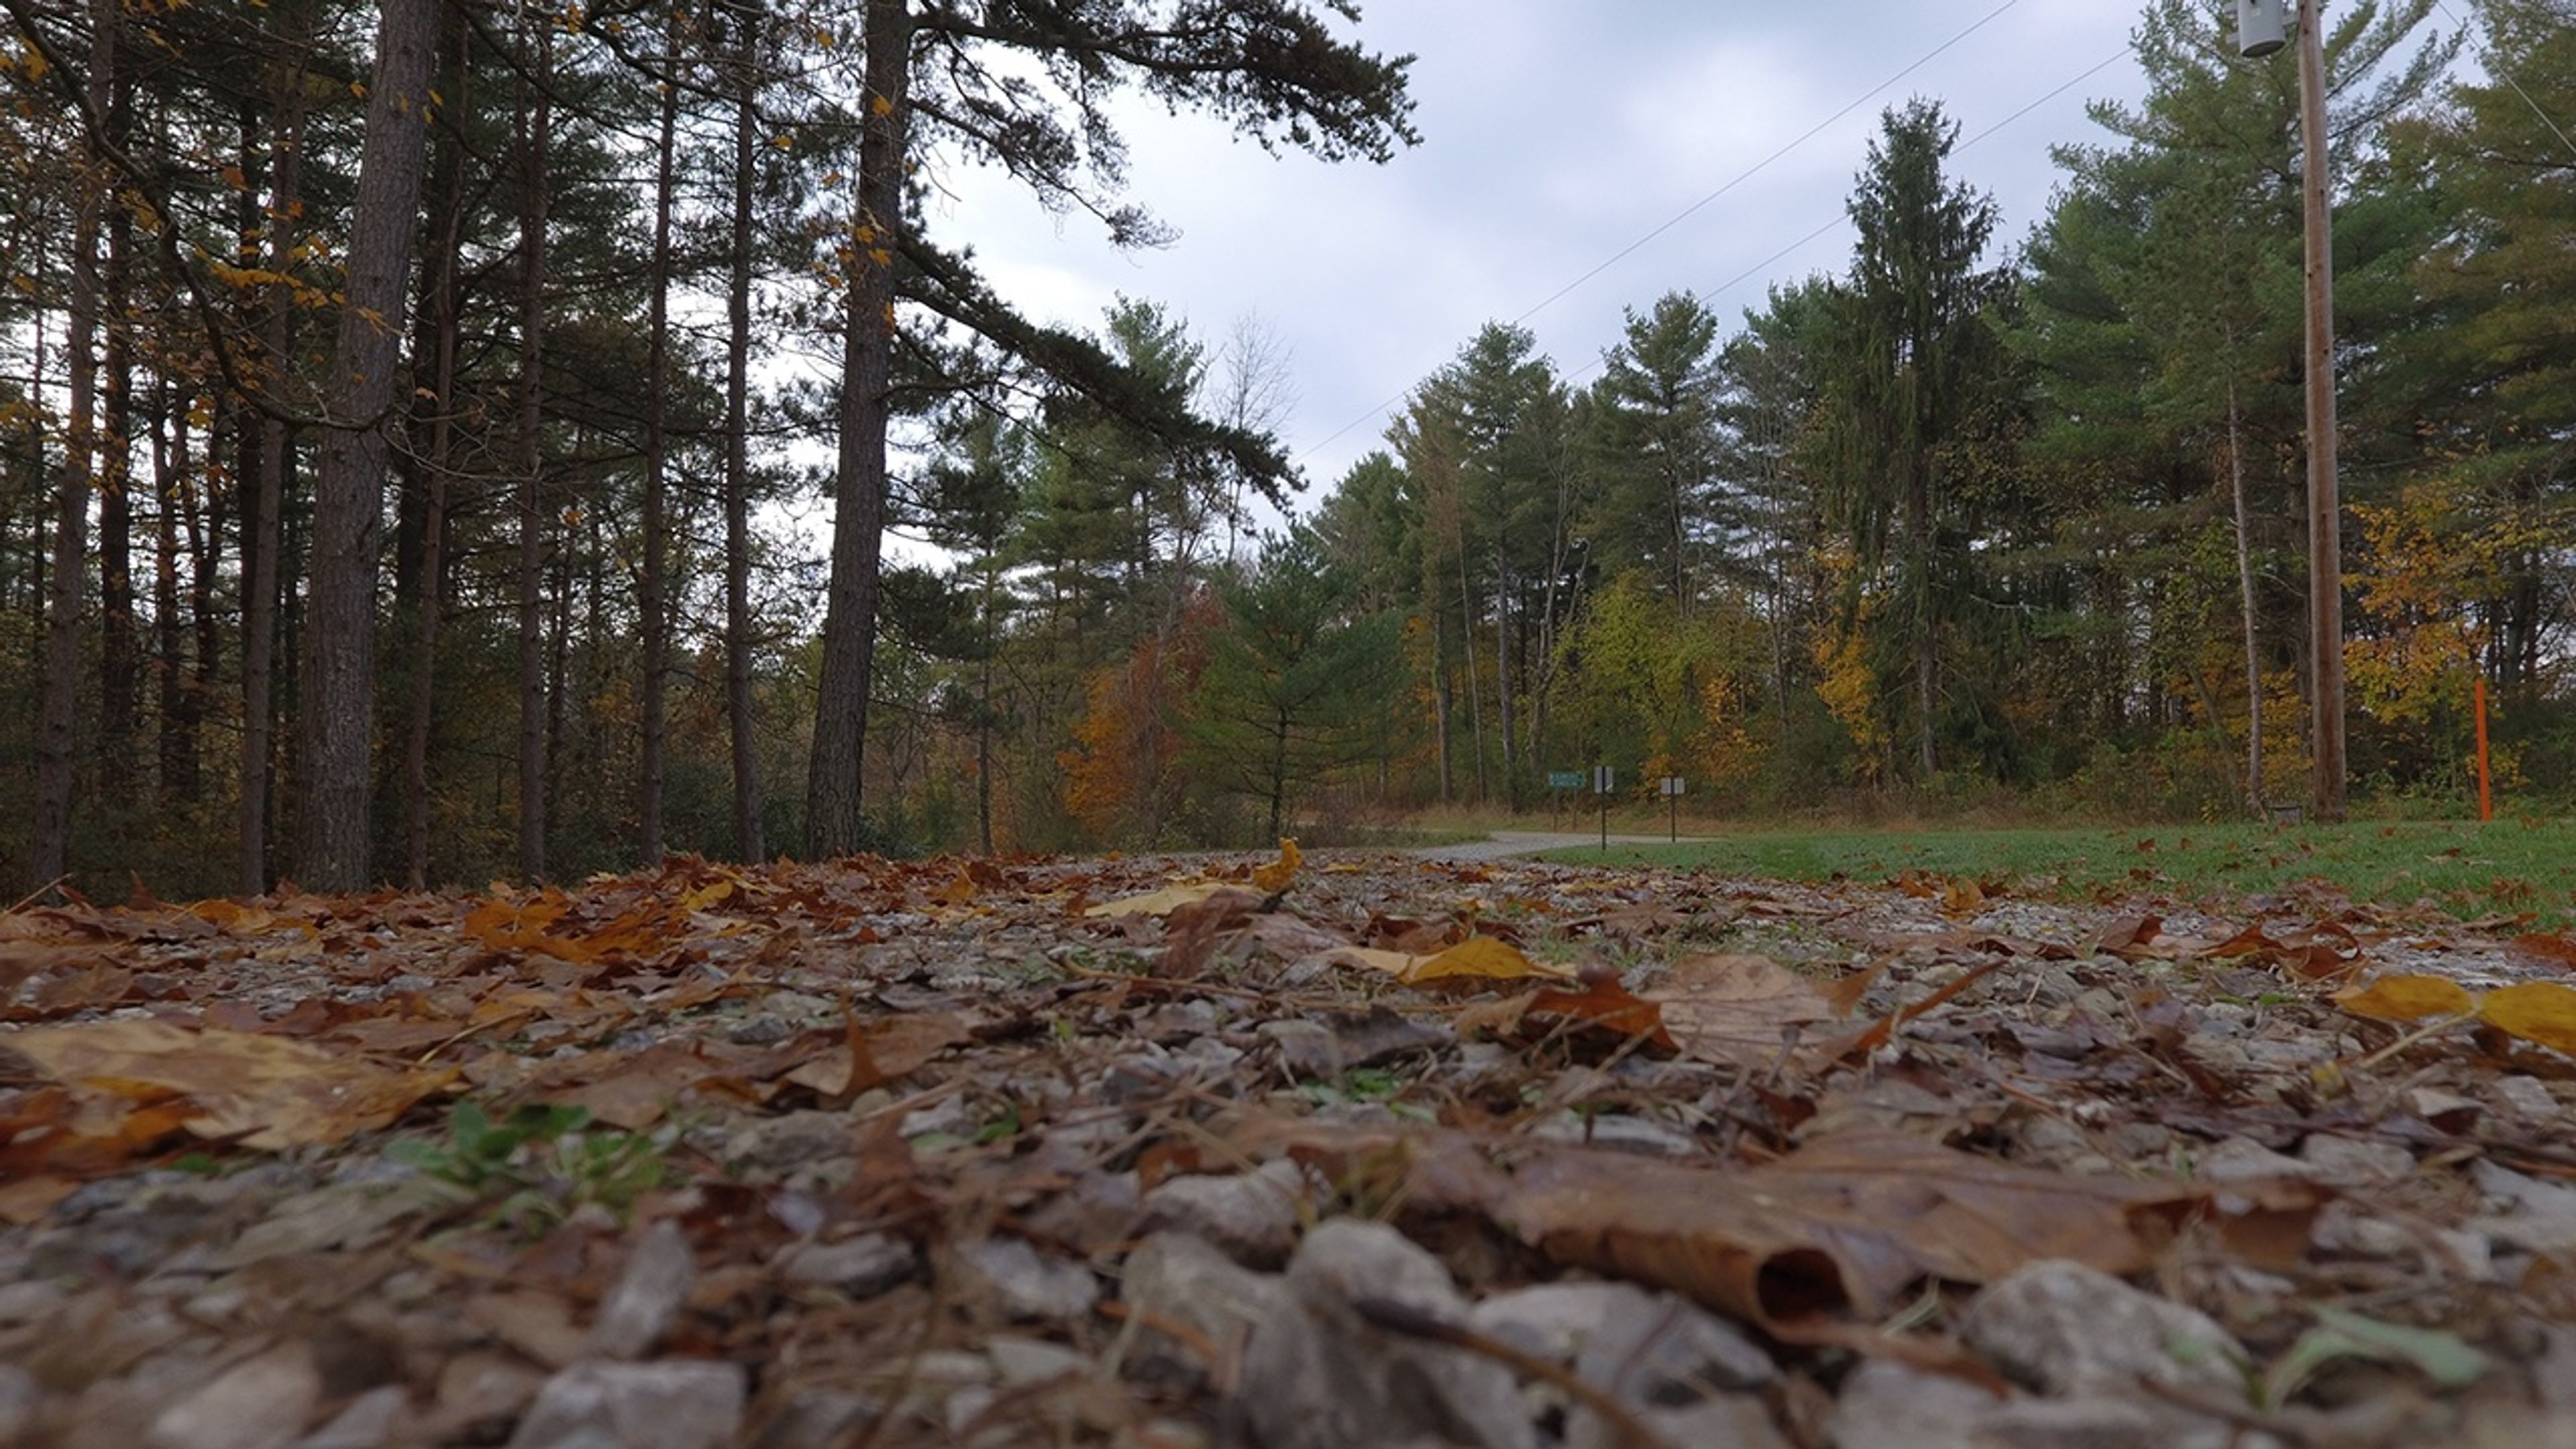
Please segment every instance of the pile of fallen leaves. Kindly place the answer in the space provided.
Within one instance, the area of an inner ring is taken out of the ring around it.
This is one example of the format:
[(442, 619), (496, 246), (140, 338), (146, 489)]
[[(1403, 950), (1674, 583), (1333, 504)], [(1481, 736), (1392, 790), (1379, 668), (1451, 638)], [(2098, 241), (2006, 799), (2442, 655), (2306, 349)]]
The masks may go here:
[(691, 860), (566, 890), (20, 907), (0, 929), (0, 1443), (185, 1449), (960, 1444), (1974, 1445), (2567, 1443), (2576, 1417), (2576, 1159), (2563, 1129), (2576, 1087), (2576, 944), (2517, 926), (2361, 908), (2322, 893), (2231, 908), (2023, 901), (1989, 881), (1806, 886), (1376, 854), (1306, 860), (1288, 843), (1276, 859), (979, 860), (732, 868)]

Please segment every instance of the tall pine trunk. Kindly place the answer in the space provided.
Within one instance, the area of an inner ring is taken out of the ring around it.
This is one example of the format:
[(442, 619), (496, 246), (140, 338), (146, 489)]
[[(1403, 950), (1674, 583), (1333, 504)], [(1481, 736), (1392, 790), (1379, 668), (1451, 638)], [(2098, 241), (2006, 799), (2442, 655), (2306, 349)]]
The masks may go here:
[(325, 401), (332, 425), (322, 447), (314, 490), (309, 587), (300, 660), (298, 874), (303, 886), (342, 892), (363, 887), (370, 873), (369, 764), (373, 720), (375, 589), (391, 416), (398, 393), (401, 329), (417, 219), (438, 11), (437, 0), (381, 0), (375, 63), (348, 244), (345, 292)]
[[(517, 762), (517, 860), (520, 876), (532, 881), (544, 878), (546, 862), (546, 759), (548, 701), (543, 621), (543, 575), (545, 556), (542, 425), (547, 206), (547, 153), (551, 129), (551, 19), (522, 18), (539, 31), (535, 44), (533, 96), (523, 89), (518, 118), (519, 222), (518, 536), (516, 606), (519, 719)], [(525, 34), (521, 38), (523, 61), (529, 61)]]
[[(105, 160), (93, 151), (75, 192), (66, 343), (69, 394), (65, 455), (56, 493), (43, 675), (39, 705), (35, 814), (31, 859), (33, 884), (40, 888), (67, 873), (76, 755), (76, 712), (79, 687), (89, 508), (95, 480), (100, 292), (98, 253), (103, 213), (109, 205)], [(86, 97), (93, 114), (103, 114), (110, 100), (121, 0), (94, 0), (92, 50)]]
[(906, 0), (868, 0), (865, 15), (864, 97), (857, 213), (849, 239), (847, 307), (838, 415), (840, 433), (832, 557), (808, 789), (807, 847), (817, 858), (846, 854), (862, 844), (863, 763), (881, 586), (882, 530), (886, 498), (886, 445), (894, 329), (893, 268), (901, 236), (911, 15)]
[[(280, 281), (268, 287), (262, 301), (261, 358), (270, 411), (257, 416), (255, 450), (243, 520), (243, 729), (238, 772), (241, 786), (236, 889), (256, 895), (267, 888), (272, 767), (275, 754), (273, 701), (282, 503), (291, 455), (291, 436), (284, 416), (294, 304), (292, 288)], [(268, 270), (282, 278), (291, 263), (292, 218), (301, 206), (301, 151), (305, 104), (302, 67), (280, 67), (269, 164), (271, 204), (266, 224)], [(287, 7), (285, 40), (291, 52), (302, 55), (310, 22), (304, 3)]]
[[(131, 291), (133, 220), (126, 206), (111, 198), (105, 218), (106, 254), (98, 306), (104, 346), (100, 374), (96, 462), (100, 620), (98, 752), (98, 782), (103, 800), (117, 806), (130, 805), (135, 795), (135, 744), (139, 722), (141, 651), (132, 568), (134, 515), (132, 497), (134, 329)], [(124, 66), (116, 67), (107, 116), (109, 142), (120, 153), (131, 155), (133, 84)]]
[[(433, 361), (426, 457), (423, 461), (424, 501), (414, 623), (416, 633), (403, 761), (406, 884), (415, 891), (428, 885), (432, 804), (429, 762), (435, 719), (435, 693), (444, 604), (455, 422), (455, 396), (461, 291), (458, 256), (464, 204), (464, 144), (453, 126), (442, 126), (432, 164), (434, 206), (441, 219), (434, 277), (426, 299)], [(462, 10), (449, 9), (440, 55), (441, 89), (451, 109), (463, 106), (470, 71), (466, 63), (467, 32)]]
[(665, 597), (667, 556), (666, 527), (668, 326), (680, 22), (676, 7), (665, 16), (664, 76), (660, 94), (648, 351), (645, 496), (643, 504), (644, 554), (639, 590), (643, 632), (643, 685), (641, 737), (640, 853), (648, 865), (660, 860), (664, 850), (664, 792), (669, 623)]
[(742, 31), (739, 42), (734, 147), (730, 275), (728, 289), (727, 451), (724, 484), (726, 697), (733, 786), (733, 823), (737, 858), (753, 862), (765, 855), (751, 692), (748, 374), (753, 235), (752, 231), (758, 113), (756, 100), (760, 9), (747, 3), (736, 12)]

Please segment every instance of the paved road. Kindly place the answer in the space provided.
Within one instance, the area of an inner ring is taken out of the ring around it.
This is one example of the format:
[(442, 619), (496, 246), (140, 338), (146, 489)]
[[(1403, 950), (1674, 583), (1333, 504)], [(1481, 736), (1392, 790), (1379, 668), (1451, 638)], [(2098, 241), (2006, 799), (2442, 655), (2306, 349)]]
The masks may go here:
[[(1601, 842), (1600, 832), (1547, 832), (1514, 830), (1493, 832), (1487, 840), (1417, 848), (1414, 853), (1430, 860), (1475, 861), (1499, 859), (1585, 845), (1598, 847)], [(1610, 844), (1667, 844), (1668, 836), (1612, 833), (1609, 837)]]

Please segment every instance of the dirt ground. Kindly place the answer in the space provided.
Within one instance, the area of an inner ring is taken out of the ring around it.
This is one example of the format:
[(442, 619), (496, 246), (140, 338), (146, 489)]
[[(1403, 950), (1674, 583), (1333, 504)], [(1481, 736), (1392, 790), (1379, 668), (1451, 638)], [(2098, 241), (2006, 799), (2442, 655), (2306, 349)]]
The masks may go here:
[(2576, 1444), (2576, 1158), (2565, 1129), (2576, 1088), (2576, 945), (2520, 924), (2357, 908), (2323, 890), (2213, 911), (2160, 900), (2023, 900), (1981, 880), (1915, 878), (1824, 887), (1526, 863), (1547, 836), (1481, 851), (722, 867), (692, 860), (560, 891), (21, 906), (0, 928), (0, 1444), (224, 1449), (410, 1446), (1268, 1445), (2513, 1445)]

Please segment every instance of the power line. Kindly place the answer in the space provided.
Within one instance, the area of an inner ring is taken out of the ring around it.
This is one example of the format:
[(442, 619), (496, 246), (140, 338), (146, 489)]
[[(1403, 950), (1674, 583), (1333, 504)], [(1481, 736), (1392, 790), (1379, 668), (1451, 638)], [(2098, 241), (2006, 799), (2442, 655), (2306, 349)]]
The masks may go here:
[[(2019, 4), (2021, 0), (2003, 0), (2002, 4), (1731, 179), (1639, 237), (1513, 318), (1514, 325), (1524, 322), (1768, 168), (1881, 93), (1945, 53)], [(1360, 426), (1388, 412), (1406, 396), (1401, 391), (1305, 449), (1298, 458), (1300, 462)]]
[[(2491, 67), (2491, 73), (2506, 84), (2569, 151), (2572, 158), (2576, 158), (2576, 140), (2571, 140), (2568, 132), (2540, 106), (2519, 83), (2512, 74), (2500, 64)], [(2435, 0), (2444, 14), (2465, 31), (2469, 26), (2450, 7), (2446, 0)]]

